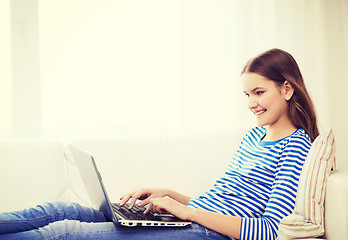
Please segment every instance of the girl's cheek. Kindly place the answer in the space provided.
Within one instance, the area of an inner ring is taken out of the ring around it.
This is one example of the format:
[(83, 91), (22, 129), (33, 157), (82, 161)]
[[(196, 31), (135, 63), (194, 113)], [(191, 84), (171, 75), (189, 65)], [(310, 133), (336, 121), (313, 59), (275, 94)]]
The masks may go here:
[(266, 108), (271, 105), (274, 100), (275, 102), (275, 100), (271, 98), (268, 98), (265, 96), (261, 97), (260, 96), (259, 102), (260, 106), (263, 106), (261, 107)]
[(258, 105), (264, 108), (265, 106), (265, 101), (261, 98), (259, 98), (258, 103)]

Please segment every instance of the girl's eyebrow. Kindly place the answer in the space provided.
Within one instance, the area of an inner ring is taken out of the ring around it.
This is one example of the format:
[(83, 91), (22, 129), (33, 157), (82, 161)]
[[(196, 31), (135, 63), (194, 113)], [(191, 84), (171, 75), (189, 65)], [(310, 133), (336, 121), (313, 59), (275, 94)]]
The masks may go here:
[(255, 92), (261, 89), (264, 89), (261, 87), (257, 87), (255, 88), (250, 92)]
[[(251, 92), (255, 92), (261, 89), (264, 89), (261, 87), (257, 87), (253, 89), (252, 88)], [(247, 93), (245, 90), (244, 93)]]

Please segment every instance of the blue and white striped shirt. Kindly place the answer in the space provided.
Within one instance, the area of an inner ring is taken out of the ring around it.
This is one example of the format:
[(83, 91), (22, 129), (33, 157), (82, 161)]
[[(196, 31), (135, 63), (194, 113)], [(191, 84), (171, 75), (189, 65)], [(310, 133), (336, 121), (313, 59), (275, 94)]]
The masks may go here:
[(299, 178), (305, 159), (312, 144), (309, 137), (303, 129), (299, 129), (289, 136), (274, 142), (268, 142), (260, 140), (266, 135), (266, 129), (262, 127), (256, 127), (249, 131), (244, 138), (232, 160), (228, 165), (227, 169), (223, 177), (217, 180), (212, 188), (201, 196), (191, 199), (189, 205), (195, 207), (204, 209), (228, 215), (238, 216), (242, 217), (241, 226), (240, 239), (276, 239), (277, 235), (278, 225), (281, 219), (290, 214), (293, 210), (295, 202)]

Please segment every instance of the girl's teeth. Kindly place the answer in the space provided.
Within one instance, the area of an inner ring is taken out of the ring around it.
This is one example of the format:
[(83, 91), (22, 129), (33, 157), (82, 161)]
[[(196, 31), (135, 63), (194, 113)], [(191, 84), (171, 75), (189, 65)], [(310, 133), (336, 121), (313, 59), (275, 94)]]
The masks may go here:
[(257, 112), (254, 114), (259, 115), (265, 112), (267, 110), (262, 110)]

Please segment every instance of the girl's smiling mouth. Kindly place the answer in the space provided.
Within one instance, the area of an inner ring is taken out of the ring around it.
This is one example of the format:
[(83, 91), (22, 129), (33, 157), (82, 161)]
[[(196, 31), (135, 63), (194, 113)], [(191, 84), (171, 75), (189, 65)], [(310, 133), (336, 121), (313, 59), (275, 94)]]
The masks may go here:
[(260, 116), (268, 110), (266, 109), (260, 109), (262, 110), (257, 110), (253, 111), (256, 117), (259, 117)]

